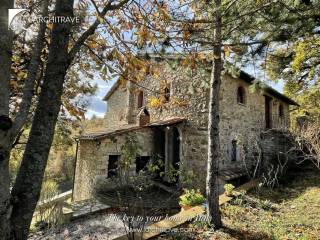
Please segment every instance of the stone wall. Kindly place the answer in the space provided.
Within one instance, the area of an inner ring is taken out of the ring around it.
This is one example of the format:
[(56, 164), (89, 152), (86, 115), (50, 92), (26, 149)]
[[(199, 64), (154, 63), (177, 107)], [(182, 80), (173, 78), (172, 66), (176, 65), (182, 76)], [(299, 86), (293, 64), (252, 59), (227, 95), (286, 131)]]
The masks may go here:
[[(153, 131), (148, 128), (143, 128), (132, 132), (124, 133), (119, 135), (103, 139), (91, 140), (80, 140), (79, 149), (79, 154), (76, 166), (75, 182), (74, 189), (74, 201), (80, 201), (92, 198), (93, 191), (96, 178), (101, 175), (107, 176), (108, 172), (108, 165), (109, 155), (121, 155), (121, 147), (125, 142), (126, 137), (129, 134), (136, 135), (138, 143), (141, 148), (140, 156), (151, 156), (154, 148), (153, 141)], [(135, 172), (135, 162), (132, 165), (132, 172)]]
[[(118, 88), (111, 96), (108, 101), (108, 110), (105, 118), (107, 128), (127, 123), (136, 123), (136, 117), (139, 111), (138, 106), (138, 94), (140, 90), (144, 92), (145, 102), (148, 107), (151, 122), (166, 119), (172, 117), (183, 117), (187, 119), (187, 124), (179, 126), (181, 146), (180, 152), (181, 168), (186, 175), (194, 175), (193, 186), (204, 190), (205, 184), (207, 157), (207, 131), (210, 69), (200, 68), (193, 70), (183, 68), (177, 60), (169, 63), (157, 62), (159, 76), (149, 76), (138, 85), (133, 83), (128, 84), (127, 88)], [(221, 154), (220, 169), (243, 168), (242, 154), (245, 144), (249, 145), (254, 141), (260, 141), (260, 133), (265, 127), (265, 109), (264, 95), (269, 95), (261, 91), (249, 91), (249, 83), (241, 79), (225, 75), (222, 80), (220, 103), (220, 130)], [(81, 141), (78, 168), (88, 168), (93, 170), (79, 170), (78, 178), (81, 188), (89, 189), (92, 184), (92, 176), (106, 173), (108, 156), (119, 152), (116, 146), (120, 144), (122, 137), (118, 135), (119, 141), (115, 144), (106, 139), (102, 141), (97, 151), (94, 141)], [(271, 104), (273, 124), (272, 128), (287, 128), (289, 123), (289, 105), (273, 97)], [(163, 98), (163, 92), (161, 86), (167, 85), (170, 91), (170, 101), (157, 108), (149, 107), (149, 100), (154, 97)], [(139, 135), (141, 135), (146, 154), (151, 154), (153, 150), (151, 144), (155, 141), (149, 131), (146, 136), (142, 131)], [(240, 85), (245, 91), (245, 104), (237, 103), (237, 90)], [(89, 190), (79, 190), (84, 193), (77, 194), (77, 199), (84, 199), (92, 195)], [(236, 141), (236, 161), (232, 161), (231, 157), (234, 152), (232, 141)], [(279, 104), (283, 105), (283, 118), (279, 117)]]
[(292, 136), (289, 132), (284, 131), (275, 129), (265, 131), (261, 133), (261, 144), (263, 156), (263, 163), (262, 165), (264, 168), (268, 166), (268, 164), (273, 164), (278, 165), (280, 160), (282, 164), (288, 160), (289, 160), (288, 165), (290, 164), (292, 160), (296, 159), (297, 151), (290, 151), (294, 146), (294, 140)]
[[(182, 165), (185, 171), (193, 171), (197, 177), (195, 179), (196, 185), (203, 188), (206, 174), (207, 150), (207, 126), (209, 91), (210, 71), (203, 68), (199, 68), (193, 71), (184, 69), (179, 63), (174, 64), (170, 64), (157, 63), (160, 75), (156, 78), (150, 76), (138, 84), (144, 87), (133, 86), (132, 94), (131, 98), (135, 100), (133, 105), (132, 120), (138, 111), (136, 94), (140, 88), (144, 93), (147, 106), (150, 98), (155, 97), (161, 98), (161, 86), (165, 82), (170, 89), (171, 96), (170, 101), (159, 108), (148, 107), (151, 118), (151, 122), (172, 117), (185, 117), (188, 121), (187, 125), (181, 131), (182, 134), (181, 139), (182, 144), (181, 159)], [(250, 141), (259, 141), (260, 132), (265, 128), (265, 104), (264, 95), (269, 95), (261, 91), (249, 91), (250, 84), (243, 80), (238, 78), (234, 78), (229, 75), (225, 75), (222, 80), (220, 101), (221, 119), (220, 125), (221, 155), (220, 169), (243, 168), (243, 163), (241, 153), (243, 149), (243, 143), (250, 144)], [(274, 97), (271, 104), (273, 128), (287, 128), (289, 121), (289, 105)], [(241, 85), (245, 91), (245, 104), (241, 104), (237, 102), (237, 90)], [(231, 161), (232, 145), (233, 140), (237, 140), (237, 161)], [(283, 107), (283, 118), (280, 119), (278, 112), (280, 103)]]
[(128, 87), (126, 86), (122, 86), (120, 85), (109, 98), (107, 102), (107, 107), (105, 117), (105, 123), (107, 128), (111, 128), (115, 126), (123, 125), (128, 124), (128, 110), (129, 102), (128, 98), (129, 94)]

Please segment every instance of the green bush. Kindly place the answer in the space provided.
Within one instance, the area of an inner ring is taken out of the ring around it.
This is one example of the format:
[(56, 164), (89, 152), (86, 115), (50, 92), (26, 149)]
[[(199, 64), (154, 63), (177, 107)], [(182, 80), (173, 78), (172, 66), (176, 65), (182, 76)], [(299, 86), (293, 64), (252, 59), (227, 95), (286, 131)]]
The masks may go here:
[(201, 194), (200, 190), (190, 189), (186, 189), (184, 194), (179, 197), (180, 199), (179, 204), (182, 206), (196, 206), (201, 204), (205, 202), (205, 197)]

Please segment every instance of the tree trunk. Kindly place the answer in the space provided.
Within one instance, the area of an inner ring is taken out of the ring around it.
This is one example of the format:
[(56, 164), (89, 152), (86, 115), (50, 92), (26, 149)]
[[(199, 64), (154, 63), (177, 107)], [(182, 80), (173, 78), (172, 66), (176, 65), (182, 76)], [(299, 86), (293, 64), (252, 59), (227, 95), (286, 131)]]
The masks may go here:
[(8, 30), (8, 9), (13, 7), (13, 0), (6, 0), (1, 2), (0, 7), (0, 240), (8, 238), (10, 231), (9, 219), (11, 214), (10, 199), (10, 187), (9, 164), (10, 151), (11, 147), (9, 144), (9, 136), (8, 132), (12, 126), (11, 120), (9, 117), (10, 75), (12, 48), (12, 40), (11, 31)]
[(0, 150), (0, 158), (1, 156), (0, 163), (0, 239), (3, 240), (8, 238), (9, 237), (10, 229), (9, 221), (11, 212), (10, 199), (10, 186), (9, 165), (9, 151), (5, 150), (1, 149), (3, 150)]
[(220, 117), (219, 114), (219, 102), (221, 79), (222, 62), (221, 55), (222, 40), (221, 39), (221, 29), (222, 25), (220, 8), (221, 4), (221, 0), (215, 0), (215, 8), (216, 10), (214, 18), (215, 25), (214, 28), (214, 42), (213, 46), (214, 57), (211, 76), (210, 87), (209, 118), (208, 116), (208, 152), (207, 173), (206, 188), (207, 194), (208, 208), (207, 213), (210, 218), (210, 224), (216, 229), (220, 228), (222, 224), (219, 208), (219, 197), (218, 174), (219, 167), (220, 149), (219, 126)]
[[(42, 183), (44, 175), (48, 157), (54, 134), (55, 127), (61, 104), (61, 98), (63, 91), (63, 86), (65, 77), (68, 67), (68, 49), (71, 27), (71, 23), (55, 23), (52, 30), (51, 43), (49, 50), (49, 55), (43, 84), (41, 88), (41, 92), (35, 113), (29, 137), (21, 164), (12, 193), (12, 202), (13, 206), (11, 219), (12, 231), (12, 238), (17, 239), (27, 239), (32, 218), (35, 209), (40, 195)], [(73, 17), (73, 0), (58, 0), (56, 3), (55, 16)]]

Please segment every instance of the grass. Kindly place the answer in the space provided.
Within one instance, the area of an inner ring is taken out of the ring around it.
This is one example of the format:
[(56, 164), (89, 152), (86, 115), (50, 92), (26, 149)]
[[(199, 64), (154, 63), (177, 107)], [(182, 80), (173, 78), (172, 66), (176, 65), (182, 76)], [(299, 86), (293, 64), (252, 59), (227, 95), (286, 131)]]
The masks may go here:
[(288, 180), (283, 186), (273, 190), (265, 188), (261, 188), (254, 190), (243, 196), (223, 206), (221, 209), (224, 227), (216, 232), (210, 231), (205, 224), (191, 223), (186, 227), (198, 229), (196, 232), (185, 234), (167, 234), (163, 239), (206, 239), (229, 240), (239, 239), (254, 240), (297, 240), (315, 240), (320, 239), (320, 170), (310, 170), (308, 171), (300, 171), (293, 174), (294, 178), (288, 175)]

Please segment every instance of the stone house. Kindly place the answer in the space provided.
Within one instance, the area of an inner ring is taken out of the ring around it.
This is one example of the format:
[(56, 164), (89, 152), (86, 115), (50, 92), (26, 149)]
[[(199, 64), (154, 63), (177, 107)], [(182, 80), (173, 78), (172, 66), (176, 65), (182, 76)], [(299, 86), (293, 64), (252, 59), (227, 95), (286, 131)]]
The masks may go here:
[[(148, 75), (138, 83), (129, 81), (123, 86), (118, 80), (108, 92), (104, 99), (107, 103), (107, 110), (105, 116), (105, 129), (93, 132), (87, 132), (78, 138), (79, 147), (75, 173), (75, 178), (73, 195), (74, 201), (79, 201), (92, 198), (92, 191), (96, 176), (102, 175), (113, 176), (121, 155), (120, 147), (128, 134), (134, 134), (142, 149), (132, 168), (132, 172), (139, 172), (150, 160), (152, 155), (157, 154), (163, 158), (165, 173), (172, 167), (193, 176), (192, 185), (197, 188), (205, 189), (207, 153), (207, 133), (210, 69), (200, 67), (194, 70), (183, 67), (180, 60), (169, 56), (165, 59), (152, 55), (151, 60), (159, 69), (158, 76)], [(254, 141), (260, 141), (262, 132), (271, 129), (286, 130), (289, 126), (289, 105), (297, 105), (294, 101), (270, 87), (262, 84), (258, 90), (252, 91), (254, 78), (243, 71), (237, 78), (227, 74), (223, 76), (220, 99), (220, 122), (221, 160), (219, 164), (221, 181), (231, 181), (245, 175), (252, 166), (252, 160), (247, 162), (245, 154)], [(162, 104), (157, 107), (150, 106), (151, 98), (161, 99)]]

